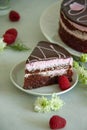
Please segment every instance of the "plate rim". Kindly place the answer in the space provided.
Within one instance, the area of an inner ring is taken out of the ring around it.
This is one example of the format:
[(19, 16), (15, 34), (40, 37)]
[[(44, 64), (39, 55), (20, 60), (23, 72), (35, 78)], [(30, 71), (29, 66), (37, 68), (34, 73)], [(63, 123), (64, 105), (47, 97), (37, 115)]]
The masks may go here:
[[(10, 79), (14, 86), (20, 90), (28, 94), (39, 96), (50, 96), (54, 93), (57, 95), (61, 95), (68, 92), (69, 91), (75, 87), (78, 82), (78, 75), (75, 69), (73, 70), (75, 74), (76, 78), (76, 79), (73, 85), (68, 89), (63, 91), (61, 90), (60, 92), (56, 93), (57, 92), (49, 93), (45, 93), (35, 92), (31, 92), (31, 90), (27, 89), (29, 90), (24, 89), (21, 85), (18, 85), (15, 81), (13, 77), (13, 73), (15, 70), (16, 69), (21, 65), (22, 65), (26, 62), (24, 61), (22, 61), (14, 65), (10, 72)], [(49, 86), (50, 86), (50, 85), (49, 84)], [(47, 87), (47, 86), (46, 85), (46, 87)], [(40, 86), (40, 88), (41, 88), (41, 87)], [(39, 89), (39, 88), (38, 87), (38, 89)], [(34, 90), (35, 90), (35, 89), (34, 88)]]
[[(46, 35), (46, 31), (45, 33), (42, 26), (43, 17), (44, 18), (49, 11), (50, 10), (54, 8), (55, 10), (54, 6), (55, 7), (58, 5), (59, 8), (58, 9), (59, 11), (60, 7), (62, 1), (57, 1), (59, 2), (55, 2), (55, 3), (50, 5), (49, 7), (44, 10), (40, 18), (40, 28), (42, 33), (48, 41), (52, 42), (53, 43), (59, 44), (60, 46), (64, 47), (70, 54), (76, 56), (80, 57), (82, 53), (75, 50), (67, 45), (60, 39), (60, 40), (59, 42), (54, 40), (47, 34)], [(60, 43), (60, 41), (65, 45), (63, 46), (61, 43), (61, 46)], [(58, 14), (58, 19), (59, 17), (59, 12)], [(70, 52), (69, 50), (70, 48)], [(49, 14), (50, 14), (50, 13), (49, 12)]]

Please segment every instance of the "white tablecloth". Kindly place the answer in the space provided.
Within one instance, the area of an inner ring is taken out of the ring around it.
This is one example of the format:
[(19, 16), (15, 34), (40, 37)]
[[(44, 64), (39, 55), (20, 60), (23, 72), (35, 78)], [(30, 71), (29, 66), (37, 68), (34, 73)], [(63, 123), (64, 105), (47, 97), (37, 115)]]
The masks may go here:
[(18, 35), (19, 39), (21, 39), (25, 45), (26, 45), (31, 49), (28, 51), (22, 52), (14, 51), (10, 49), (7, 49), (2, 52), (0, 52), (0, 130), (49, 130), (49, 120), (51, 116), (55, 114), (63, 117), (67, 120), (67, 124), (64, 130), (87, 130), (87, 115), (86, 117), (87, 109), (87, 88), (81, 85), (78, 85), (70, 91), (60, 96), (61, 98), (65, 103), (61, 110), (44, 114), (42, 113), (38, 113), (34, 112), (33, 107), (34, 102), (36, 98), (36, 96), (27, 94), (18, 89), (11, 83), (9, 75), (11, 70), (13, 66), (21, 61), (26, 60), (29, 55), (29, 54), (34, 47), (37, 43), (39, 41), (43, 40), (47, 40), (43, 35), (41, 31), (39, 21), (40, 21), (40, 17), (44, 10), (54, 3), (58, 1), (56, 0), (11, 0), (11, 9), (19, 12), (21, 16), (21, 18), (19, 22), (10, 22), (8, 18), (8, 15), (0, 16), (0, 36), (2, 36), (6, 30), (13, 27), (17, 29), (18, 31)]

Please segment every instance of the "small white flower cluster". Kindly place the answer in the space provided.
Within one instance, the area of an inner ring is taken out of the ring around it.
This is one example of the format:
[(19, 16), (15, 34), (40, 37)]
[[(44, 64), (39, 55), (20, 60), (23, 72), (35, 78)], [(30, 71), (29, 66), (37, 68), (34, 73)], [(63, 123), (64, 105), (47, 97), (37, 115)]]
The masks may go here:
[(0, 51), (3, 51), (6, 46), (6, 44), (3, 40), (3, 38), (0, 38)]
[(65, 104), (64, 103), (56, 94), (53, 94), (51, 99), (47, 99), (47, 97), (41, 96), (43, 97), (38, 97), (36, 100), (34, 104), (34, 110), (37, 112), (47, 112), (59, 110), (61, 108), (63, 108), (61, 107)]
[(82, 54), (79, 58), (79, 60), (78, 61), (74, 61), (74, 64), (73, 65), (75, 69), (76, 69), (79, 76), (79, 82), (82, 84), (87, 84), (87, 54)]

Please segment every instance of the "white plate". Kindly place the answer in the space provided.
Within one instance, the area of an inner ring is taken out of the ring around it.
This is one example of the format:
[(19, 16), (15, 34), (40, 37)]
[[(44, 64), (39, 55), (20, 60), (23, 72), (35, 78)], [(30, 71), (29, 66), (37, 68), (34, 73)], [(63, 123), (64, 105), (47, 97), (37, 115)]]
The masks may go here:
[(42, 32), (47, 39), (51, 42), (56, 43), (62, 46), (68, 50), (72, 55), (80, 56), (82, 53), (80, 52), (78, 52), (74, 50), (62, 42), (58, 34), (58, 28), (59, 26), (58, 21), (59, 23), (60, 10), (61, 0), (58, 1), (58, 2), (52, 5), (45, 10), (42, 15), (40, 19), (40, 27)]
[(73, 88), (74, 88), (78, 81), (78, 76), (75, 70), (74, 69), (73, 80), (71, 83), (71, 87), (69, 89), (62, 91), (59, 89), (58, 84), (54, 85), (46, 86), (39, 88), (30, 90), (26, 90), (23, 88), (24, 74), (25, 62), (24, 61), (14, 66), (10, 73), (10, 78), (13, 84), (19, 89), (29, 94), (36, 95), (53, 95), (51, 94), (56, 93), (58, 95), (65, 93), (69, 91)]

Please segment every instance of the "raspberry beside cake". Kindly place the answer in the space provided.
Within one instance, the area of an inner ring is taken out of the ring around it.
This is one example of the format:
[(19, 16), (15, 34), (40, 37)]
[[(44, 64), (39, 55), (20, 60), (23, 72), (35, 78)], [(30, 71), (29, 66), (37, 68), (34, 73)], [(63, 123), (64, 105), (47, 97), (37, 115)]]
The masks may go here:
[(73, 59), (69, 53), (70, 52), (68, 52), (63, 48), (59, 46), (59, 45), (44, 41), (40, 41), (42, 42), (39, 42), (32, 52), (28, 58), (26, 62), (25, 69), (24, 84), (24, 88), (27, 89), (39, 88), (40, 87), (49, 85), (54, 84), (56, 84), (58, 79), (58, 76), (61, 75), (66, 75), (69, 79), (70, 81), (72, 78), (72, 73)]
[(85, 0), (63, 0), (62, 4), (61, 5), (60, 13), (59, 28), (58, 32), (63, 42), (72, 48), (80, 52), (87, 53), (87, 1)]

